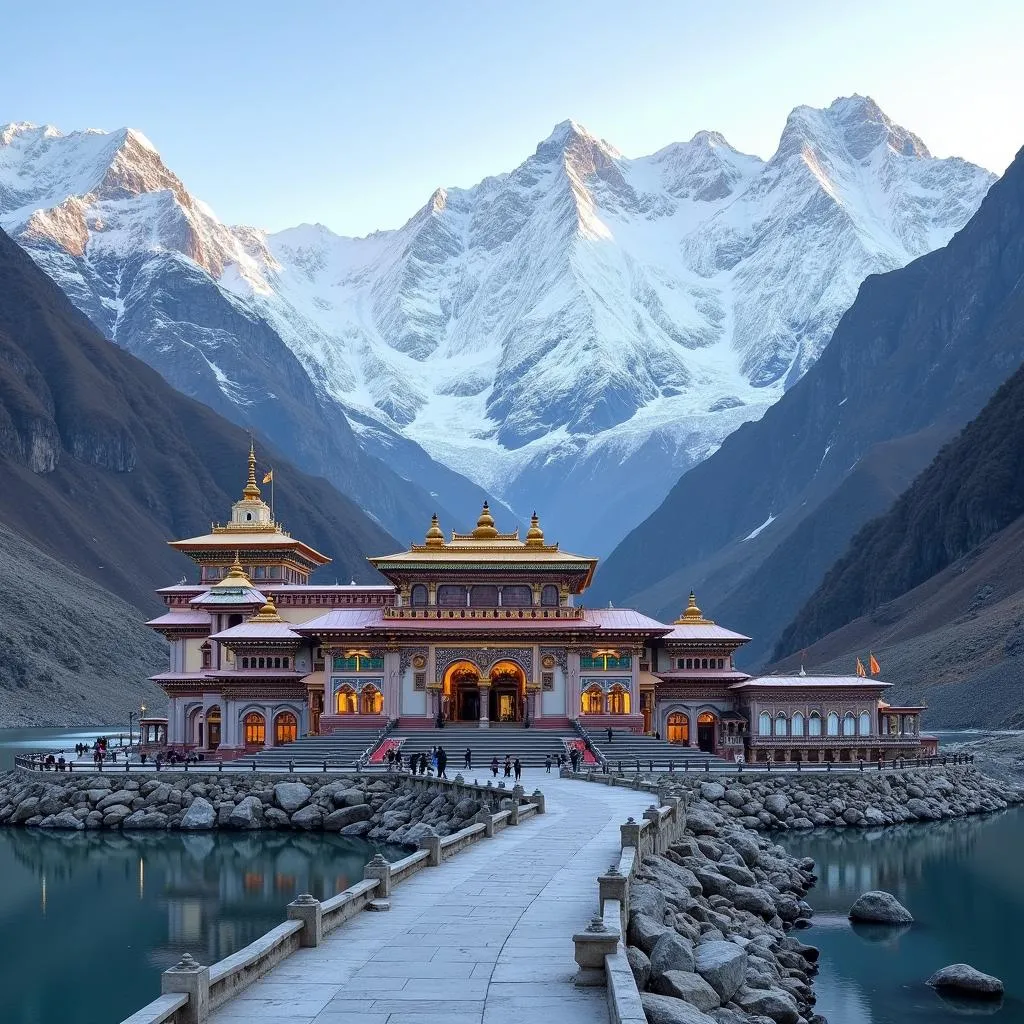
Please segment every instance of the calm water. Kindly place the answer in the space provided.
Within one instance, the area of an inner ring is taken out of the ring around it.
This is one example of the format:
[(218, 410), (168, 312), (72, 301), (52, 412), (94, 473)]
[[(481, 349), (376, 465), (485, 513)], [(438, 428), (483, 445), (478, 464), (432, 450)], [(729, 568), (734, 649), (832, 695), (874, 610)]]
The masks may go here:
[[(207, 964), (229, 955), (285, 919), (285, 906), (297, 893), (308, 892), (325, 899), (362, 878), (363, 865), (378, 850), (363, 841), (335, 835), (291, 833), (217, 833), (197, 834), (129, 832), (60, 833), (0, 828), (0, 1017), (1, 1024), (109, 1024), (120, 1021), (159, 994), (159, 974), (187, 952)], [(9, 763), (16, 749), (41, 749), (94, 739), (95, 730), (76, 734), (54, 730), (0, 730), (0, 755)], [(393, 846), (382, 851), (393, 860), (405, 853)]]
[[(819, 882), (808, 898), (816, 911), (814, 926), (799, 937), (821, 948), (821, 969), (815, 984), (818, 1010), (833, 1024), (938, 1024), (961, 1020), (965, 1013), (990, 1012), (996, 1024), (1024, 1024), (1024, 974), (1021, 970), (1022, 930), (1024, 919), (1024, 809), (1017, 808), (990, 817), (903, 826), (885, 830), (820, 831), (803, 836), (788, 834), (779, 841), (794, 854), (815, 858)], [(946, 1002), (923, 983), (936, 969), (955, 962), (965, 962), (1003, 979), (1008, 994), (1000, 1007), (958, 1006)], [(853, 901), (868, 888), (892, 891), (916, 918), (908, 930), (854, 930), (846, 916)]]
[[(70, 749), (78, 743), (86, 743), (90, 745), (100, 736), (106, 735), (112, 737), (119, 735), (126, 730), (124, 726), (118, 728), (92, 728), (79, 730), (27, 728), (11, 729), (0, 729), (0, 772), (13, 767), (15, 756), (39, 751)], [(113, 740), (115, 748), (119, 741)]]

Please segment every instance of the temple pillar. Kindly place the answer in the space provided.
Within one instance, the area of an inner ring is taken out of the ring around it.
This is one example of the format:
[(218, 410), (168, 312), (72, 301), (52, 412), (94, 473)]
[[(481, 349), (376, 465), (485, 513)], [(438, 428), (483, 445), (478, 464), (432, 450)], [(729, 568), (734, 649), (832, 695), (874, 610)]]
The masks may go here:
[(489, 703), (491, 680), (488, 676), (482, 676), (479, 680), (479, 720), (478, 725), (480, 729), (489, 728)]
[(580, 668), (580, 655), (578, 650), (568, 650), (567, 655), (566, 704), (565, 708), (567, 717), (571, 720), (579, 717), (581, 713)]
[(688, 735), (687, 746), (695, 748), (698, 747), (698, 715), (691, 710), (687, 708), (688, 728)]

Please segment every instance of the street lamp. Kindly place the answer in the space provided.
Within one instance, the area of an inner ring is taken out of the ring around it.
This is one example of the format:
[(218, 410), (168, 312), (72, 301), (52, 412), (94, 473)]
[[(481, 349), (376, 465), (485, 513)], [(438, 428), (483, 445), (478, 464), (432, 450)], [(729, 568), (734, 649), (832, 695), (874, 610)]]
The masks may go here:
[(129, 746), (131, 746), (133, 734), (132, 733), (132, 724), (134, 716), (134, 712), (129, 711), (128, 715), (129, 723)]
[(145, 704), (140, 704), (140, 714), (139, 718), (140, 726), (140, 746), (143, 742), (143, 728), (142, 723), (146, 713), (146, 708)]

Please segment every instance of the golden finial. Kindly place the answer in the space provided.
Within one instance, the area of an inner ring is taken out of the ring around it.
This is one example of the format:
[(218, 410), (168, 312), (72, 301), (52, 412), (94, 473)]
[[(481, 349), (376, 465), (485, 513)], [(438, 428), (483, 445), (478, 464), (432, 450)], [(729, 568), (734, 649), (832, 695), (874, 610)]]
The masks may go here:
[(256, 482), (255, 470), (256, 462), (253, 439), (250, 437), (250, 449), (248, 459), (248, 477), (247, 482), (243, 490), (243, 498), (247, 500), (259, 500), (261, 492)]
[(427, 547), (437, 547), (444, 546), (444, 534), (440, 527), (437, 514), (436, 513), (431, 516), (431, 524), (426, 533), (425, 541)]
[(701, 610), (697, 605), (694, 591), (691, 589), (688, 600), (688, 604), (681, 617), (676, 620), (676, 624), (704, 624), (711, 625), (714, 621), (705, 619)]
[(249, 622), (280, 622), (284, 621), (278, 611), (271, 595), (267, 595), (265, 602), (258, 613), (250, 618)]
[(484, 501), (481, 514), (478, 520), (476, 527), (472, 532), (473, 539), (492, 539), (498, 537), (498, 532), (495, 526), (495, 522), (490, 512), (488, 502)]
[(233, 562), (230, 567), (227, 575), (214, 586), (220, 587), (251, 587), (251, 582), (245, 573), (239, 559), (239, 554), (236, 550)]
[(535, 510), (532, 515), (529, 529), (526, 536), (526, 546), (533, 547), (543, 546), (544, 542), (544, 533), (540, 526), (537, 514)]

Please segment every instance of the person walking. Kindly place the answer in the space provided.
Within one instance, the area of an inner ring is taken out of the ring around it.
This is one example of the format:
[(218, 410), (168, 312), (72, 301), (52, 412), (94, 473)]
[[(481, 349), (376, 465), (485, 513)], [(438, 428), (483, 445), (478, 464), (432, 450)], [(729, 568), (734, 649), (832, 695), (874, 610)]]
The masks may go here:
[(437, 749), (437, 772), (438, 778), (443, 778), (447, 779), (446, 771), (447, 755), (442, 746), (439, 745)]
[(545, 763), (546, 775), (551, 773), (552, 760), (550, 754), (548, 754), (545, 759)]
[(496, 755), (492, 758), (491, 765), (491, 769), (493, 777), (497, 778), (499, 770), (499, 762)]
[(514, 762), (513, 768), (514, 772), (514, 777), (517, 784), (520, 782), (522, 773), (522, 765), (520, 759), (517, 757)]
[(511, 759), (509, 754), (506, 754), (504, 764), (504, 769), (503, 773), (505, 778), (511, 777), (512, 768), (512, 764)]
[(472, 752), (470, 747), (467, 747), (464, 756), (464, 768), (471, 770), (472, 768)]
[(609, 743), (611, 743), (613, 739), (613, 729), (609, 726), (607, 730), (607, 738)]
[(425, 752), (421, 752), (419, 759), (419, 775), (425, 775), (427, 771), (428, 760)]

